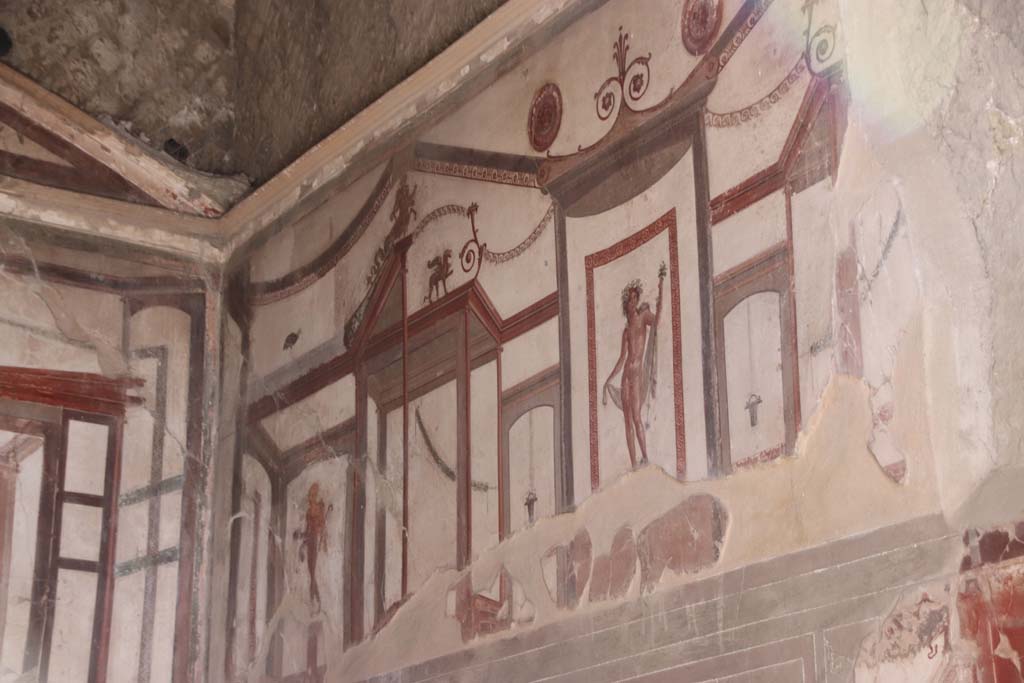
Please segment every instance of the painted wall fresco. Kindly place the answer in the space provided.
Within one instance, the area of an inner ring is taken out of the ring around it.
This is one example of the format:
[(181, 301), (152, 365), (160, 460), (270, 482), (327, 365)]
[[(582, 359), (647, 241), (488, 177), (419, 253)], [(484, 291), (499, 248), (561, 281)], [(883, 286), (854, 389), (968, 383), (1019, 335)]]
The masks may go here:
[(196, 464), (201, 461), (201, 387), (197, 385), (203, 360), (203, 294), (182, 273), (153, 267), (113, 252), (101, 259), (42, 242), (37, 245), (5, 230), (2, 236), (5, 297), (0, 316), (5, 349), (0, 370), (0, 421), (3, 431), (0, 506), (0, 680), (182, 681), (186, 675), (193, 604), (178, 595), (191, 593), (194, 577), (196, 501), (201, 491)]
[[(781, 1), (657, 3), (638, 13), (616, 0), (603, 5), (409, 146), (250, 253), (239, 295), (250, 312), (247, 439), (259, 445), (270, 477), (285, 482), (289, 520), (334, 507), (316, 545), (316, 563), (344, 561), (326, 631), (298, 632), (262, 664), (270, 674), (319, 676), (330, 667), (322, 649), (332, 643), (354, 648), (401, 617), (446, 571), (464, 573), (441, 592), (464, 640), (531, 622), (548, 609), (578, 608), (655, 590), (662, 579), (706, 571), (720, 560), (731, 518), (728, 506), (713, 496), (690, 498), (603, 531), (585, 528), (536, 552), (537, 565), (526, 575), (504, 562), (487, 570), (511, 539), (579, 506), (637, 471), (654, 468), (681, 482), (713, 481), (792, 457), (806, 416), (814, 414), (834, 372), (861, 373), (837, 358), (836, 287), (850, 280), (837, 265), (837, 247), (824, 225), (845, 129), (846, 88), (832, 7)], [(324, 601), (323, 584), (285, 580), (283, 604), (302, 603), (315, 615)], [(856, 293), (839, 310), (846, 317), (857, 315)], [(333, 481), (309, 475), (334, 462)], [(235, 564), (250, 553), (244, 533)]]
[[(542, 630), (566, 624), (576, 640), (603, 645), (604, 626), (621, 617), (653, 642), (701, 625), (720, 648), (730, 622), (820, 598), (810, 560), (868, 532), (937, 513), (940, 483), (932, 456), (928, 358), (918, 351), (929, 338), (914, 245), (903, 230), (900, 190), (877, 193), (848, 220), (836, 219), (835, 195), (848, 145), (848, 89), (836, 3), (819, 0), (662, 0), (643, 4), (608, 0), (445, 118), (292, 222), (267, 231), (209, 283), (154, 272), (69, 282), (67, 253), (38, 278), (31, 263), (6, 257), (17, 296), (2, 306), (0, 365), (83, 373), (118, 400), (110, 421), (80, 420), (62, 404), (55, 420), (0, 401), (0, 495), (3, 549), (47, 541), (45, 556), (3, 554), (0, 612), (3, 677), (42, 671), (52, 679), (289, 681), (360, 680), (498, 642), (526, 648)], [(828, 636), (850, 661), (833, 664), (858, 680), (956, 680), (1014, 680), (1018, 530), (968, 534), (960, 578), (899, 599), (879, 598), (839, 635), (817, 626), (780, 641), (763, 638), (745, 654), (689, 650), (684, 681), (762, 675), (768, 680), (811, 680)], [(780, 597), (753, 592), (784, 580), (767, 561), (785, 556), (785, 570), (809, 584)], [(49, 454), (53, 426), (68, 424), (66, 456)], [(58, 593), (51, 615), (35, 587), (43, 574)], [(874, 553), (866, 540), (857, 555), (836, 553), (837, 568)], [(610, 681), (651, 670), (639, 667), (605, 672)], [(113, 452), (117, 477), (96, 478)], [(699, 663), (731, 658), (713, 677)], [(924, 563), (915, 554), (885, 578)], [(38, 511), (59, 498), (58, 519)], [(649, 607), (665, 625), (635, 616)], [(700, 600), (678, 597), (692, 584)]]

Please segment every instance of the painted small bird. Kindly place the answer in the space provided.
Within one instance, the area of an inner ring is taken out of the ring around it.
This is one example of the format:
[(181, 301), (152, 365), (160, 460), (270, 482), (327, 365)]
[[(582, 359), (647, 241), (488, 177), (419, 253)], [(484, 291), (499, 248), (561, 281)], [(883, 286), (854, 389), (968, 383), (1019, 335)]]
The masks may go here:
[(288, 350), (295, 346), (298, 340), (301, 333), (301, 329), (296, 331), (289, 333), (284, 341), (283, 350)]

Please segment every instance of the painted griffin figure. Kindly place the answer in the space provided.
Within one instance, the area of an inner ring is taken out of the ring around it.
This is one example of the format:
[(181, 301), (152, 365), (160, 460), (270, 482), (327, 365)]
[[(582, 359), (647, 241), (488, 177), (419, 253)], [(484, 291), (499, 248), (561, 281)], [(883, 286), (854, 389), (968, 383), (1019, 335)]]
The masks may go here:
[(430, 271), (428, 294), (425, 298), (425, 303), (431, 303), (437, 299), (441, 298), (443, 288), (443, 295), (447, 295), (448, 291), (446, 282), (453, 272), (451, 265), (451, 261), (452, 253), (451, 249), (445, 249), (443, 253), (429, 260), (427, 266)]

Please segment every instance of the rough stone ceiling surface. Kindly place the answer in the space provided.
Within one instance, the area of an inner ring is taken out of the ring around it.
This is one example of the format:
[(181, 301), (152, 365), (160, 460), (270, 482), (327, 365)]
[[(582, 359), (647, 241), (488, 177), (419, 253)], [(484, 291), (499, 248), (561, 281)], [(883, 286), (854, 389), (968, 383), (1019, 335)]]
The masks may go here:
[(199, 170), (222, 174), (245, 173), (259, 185), (443, 50), (502, 4), (504, 0), (147, 0), (5, 0), (0, 3), (0, 25), (12, 36), (13, 48), (2, 60), (92, 115), (123, 128), (160, 150), (171, 139), (188, 149), (187, 164)]
[(3, 61), (97, 118), (117, 124), (159, 149), (171, 137), (191, 150), (187, 163), (201, 170), (226, 174), (237, 170), (233, 157), (235, 68), (234, 39), (235, 10), (233, 0), (5, 0), (0, 3), (0, 23), (12, 37), (12, 48)]

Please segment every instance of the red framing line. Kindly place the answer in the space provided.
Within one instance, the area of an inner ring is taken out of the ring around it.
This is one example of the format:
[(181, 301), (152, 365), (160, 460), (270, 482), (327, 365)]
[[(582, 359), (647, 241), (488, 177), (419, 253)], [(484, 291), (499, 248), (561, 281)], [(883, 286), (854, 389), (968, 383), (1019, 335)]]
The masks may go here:
[(596, 347), (596, 324), (594, 290), (594, 270), (610, 263), (633, 251), (667, 230), (669, 242), (671, 310), (672, 314), (673, 366), (676, 436), (676, 477), (684, 480), (686, 468), (682, 363), (681, 315), (676, 214), (673, 208), (653, 223), (607, 248), (585, 256), (587, 311), (588, 376), (590, 431), (590, 457), (592, 490), (598, 490), (600, 483), (598, 429)]
[(795, 429), (798, 434), (802, 426), (802, 417), (799, 375), (799, 347), (796, 292), (795, 283), (795, 255), (792, 198), (792, 187), (788, 182), (784, 189), (787, 229), (787, 256), (789, 276), (790, 315), (788, 321), (780, 321), (780, 324), (788, 324), (791, 331), (793, 360), (792, 373), (794, 419)]

